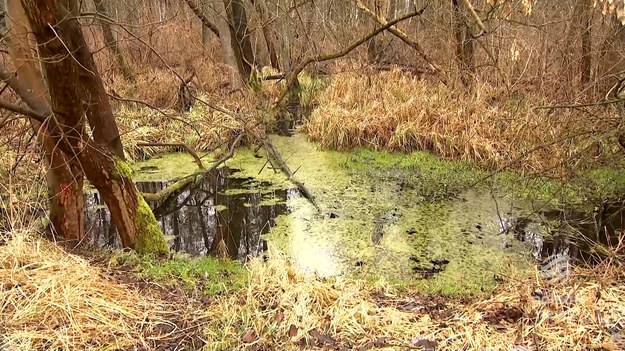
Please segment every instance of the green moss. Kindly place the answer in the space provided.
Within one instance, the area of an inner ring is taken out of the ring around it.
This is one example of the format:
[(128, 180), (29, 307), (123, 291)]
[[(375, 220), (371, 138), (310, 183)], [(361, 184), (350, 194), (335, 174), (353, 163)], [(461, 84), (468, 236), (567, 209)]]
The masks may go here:
[(140, 194), (139, 196), (135, 220), (135, 224), (139, 231), (136, 246), (136, 251), (141, 254), (155, 254), (160, 255), (170, 253), (162, 231), (152, 211), (147, 203)]
[(115, 168), (113, 174), (113, 175), (117, 177), (129, 179), (132, 178), (134, 172), (127, 162), (123, 160), (116, 156), (114, 156)]
[(239, 262), (211, 257), (191, 258), (176, 254), (172, 259), (163, 260), (151, 255), (139, 255), (132, 253), (120, 253), (111, 258), (112, 266), (134, 267), (135, 272), (144, 278), (155, 281), (166, 286), (179, 286), (186, 289), (199, 290), (207, 294), (217, 294), (237, 290), (245, 286), (247, 282), (247, 271)]

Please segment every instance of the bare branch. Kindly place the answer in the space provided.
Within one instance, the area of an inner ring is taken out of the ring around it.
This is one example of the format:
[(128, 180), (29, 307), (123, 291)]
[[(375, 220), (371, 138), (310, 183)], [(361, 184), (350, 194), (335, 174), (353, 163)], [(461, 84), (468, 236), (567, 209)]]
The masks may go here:
[[(32, 118), (42, 123), (46, 121), (47, 117), (38, 113), (35, 111), (29, 108), (3, 100), (0, 100), (0, 108), (23, 115), (27, 117)], [(4, 119), (1, 121), (4, 122)]]
[(194, 159), (199, 168), (203, 170), (206, 169), (201, 160), (201, 159), (193, 148), (188, 145), (184, 143), (152, 143), (142, 142), (135, 145), (142, 147), (181, 147), (187, 150), (187, 151)]
[(182, 178), (173, 184), (156, 193), (144, 193), (142, 194), (145, 200), (150, 201), (160, 201), (165, 199), (192, 185), (198, 182), (209, 172), (215, 169), (232, 157), (233, 157), (236, 148), (246, 133), (240, 133), (231, 145), (229, 150), (226, 154), (216, 161), (208, 168)]
[(471, 15), (474, 20), (479, 28), (480, 28), (482, 32), (487, 32), (487, 31), (483, 23), (477, 14), (474, 8), (471, 3), (467, 0), (461, 0), (464, 6)]
[[(390, 32), (416, 51), (421, 57), (430, 67), (435, 73), (441, 73), (442, 71), (440, 67), (435, 63), (430, 58), (425, 51), (417, 41), (412, 39), (404, 32), (395, 26), (392, 26), (388, 28), (389, 33)], [(371, 10), (363, 4), (361, 0), (355, 0), (357, 5), (359, 9), (372, 18), (382, 26), (386, 25), (388, 22), (386, 19), (377, 15)], [(421, 10), (422, 12), (425, 8)]]
[(295, 84), (298, 76), (308, 65), (314, 62), (321, 62), (336, 59), (345, 56), (358, 47), (374, 37), (398, 23), (413, 17), (421, 15), (427, 7), (427, 5), (421, 9), (390, 21), (359, 39), (351, 43), (346, 47), (339, 51), (331, 53), (321, 54), (309, 57), (298, 64), (287, 76), (285, 89), (278, 98), (275, 103), (277, 105), (281, 103)]
[(3, 102), (3, 108), (28, 116), (42, 123), (46, 122), (47, 118), (52, 114), (51, 108), (46, 101), (34, 95), (26, 85), (3, 67), (0, 67), (0, 79), (7, 83), (12, 89), (30, 108), (29, 109), (7, 102)]
[(210, 29), (217, 37), (221, 37), (218, 29), (216, 25), (209, 21), (209, 19), (208, 19), (195, 1), (196, 0), (185, 0), (185, 1), (189, 7), (193, 12), (201, 21), (204, 25)]

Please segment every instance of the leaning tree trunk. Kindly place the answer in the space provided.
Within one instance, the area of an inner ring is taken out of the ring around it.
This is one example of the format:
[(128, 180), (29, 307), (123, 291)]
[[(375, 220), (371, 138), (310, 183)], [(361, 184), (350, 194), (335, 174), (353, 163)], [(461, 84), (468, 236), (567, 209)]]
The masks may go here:
[[(118, 129), (110, 111), (91, 115), (94, 120), (89, 123), (95, 140), (90, 139), (85, 129), (83, 102), (84, 96), (82, 92), (88, 83), (94, 85), (99, 78), (97, 71), (91, 71), (93, 77), (87, 80), (81, 79), (85, 69), (91, 65), (80, 52), (80, 44), (84, 42), (84, 37), (75, 20), (67, 20), (69, 11), (59, 0), (21, 0), (38, 46), (39, 55), (48, 89), (50, 103), (46, 111), (27, 96), (30, 92), (13, 85), (14, 90), (33, 108), (38, 107), (37, 111), (42, 115), (50, 115), (53, 111), (54, 118), (45, 125), (61, 151), (76, 158), (90, 183), (98, 190), (108, 207), (124, 246), (142, 253), (164, 253), (168, 251), (160, 228), (151, 210), (136, 188), (131, 178), (131, 171), (127, 164), (118, 155), (117, 145), (119, 138), (110, 139), (112, 129)], [(103, 108), (107, 95), (90, 96), (88, 102), (98, 100)], [(97, 126), (111, 124), (115, 127), (104, 130), (96, 137)], [(88, 92), (102, 92), (97, 86)], [(68, 50), (78, 54), (68, 56)]]
[[(30, 118), (31, 125), (43, 147), (46, 164), (46, 177), (50, 223), (54, 234), (75, 242), (82, 240), (84, 236), (84, 207), (82, 194), (83, 188), (83, 174), (77, 160), (72, 157), (68, 157), (59, 149), (51, 136), (43, 130), (40, 122)], [(31, 45), (30, 26), (19, 0), (7, 0), (5, 6), (7, 13), (7, 28), (10, 32), (8, 36), (7, 47), (16, 69), (17, 76), (38, 99), (46, 100), (46, 89), (39, 65), (31, 52)]]
[[(105, 44), (108, 48), (111, 54), (116, 60), (124, 78), (128, 81), (133, 81), (134, 78), (127, 63), (111, 28), (111, 24), (105, 19), (100, 19)], [(105, 17), (109, 17), (108, 10), (103, 0), (94, 0), (97, 13)]]

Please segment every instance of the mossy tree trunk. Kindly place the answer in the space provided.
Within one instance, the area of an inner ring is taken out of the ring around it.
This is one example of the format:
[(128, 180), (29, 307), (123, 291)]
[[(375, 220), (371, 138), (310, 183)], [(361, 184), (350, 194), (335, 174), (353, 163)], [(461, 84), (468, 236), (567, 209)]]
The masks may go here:
[[(152, 212), (132, 181), (130, 169), (120, 155), (120, 145), (119, 136), (115, 134), (117, 127), (105, 94), (100, 87), (87, 87), (86, 84), (96, 84), (101, 80), (96, 70), (90, 70), (94, 77), (84, 80), (85, 68), (95, 67), (92, 61), (87, 60), (80, 47), (85, 41), (82, 32), (75, 21), (66, 19), (70, 7), (67, 1), (49, 0), (21, 0), (22, 5), (38, 46), (39, 57), (48, 89), (49, 103), (33, 94), (30, 90), (18, 81), (10, 85), (19, 96), (40, 116), (55, 116), (42, 126), (64, 155), (69, 158), (77, 159), (88, 180), (100, 193), (108, 207), (124, 246), (142, 253), (164, 253), (168, 251), (161, 230)], [(107, 111), (100, 111), (89, 118), (89, 125), (92, 129), (93, 139), (86, 133), (85, 111), (82, 104), (85, 98), (87, 102), (100, 101), (100, 107), (109, 106)], [(82, 193), (64, 194), (77, 202), (82, 201)], [(85, 97), (84, 90), (98, 95)], [(106, 130), (96, 131), (96, 127), (109, 126)], [(68, 56), (67, 50), (77, 54)]]

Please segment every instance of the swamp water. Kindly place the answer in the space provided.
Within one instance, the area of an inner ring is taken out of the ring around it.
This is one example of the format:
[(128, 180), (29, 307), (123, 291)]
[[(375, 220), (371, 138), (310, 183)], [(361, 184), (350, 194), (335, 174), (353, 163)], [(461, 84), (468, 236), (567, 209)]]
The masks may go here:
[[(299, 134), (292, 137), (273, 137), (273, 141), (299, 180), (303, 181), (315, 196), (321, 210), (317, 211), (282, 175), (250, 150), (241, 148), (225, 166), (210, 173), (196, 186), (167, 201), (150, 203), (166, 234), (170, 239), (172, 249), (195, 255), (225, 255), (242, 260), (262, 254), (270, 245), (286, 256), (298, 269), (323, 276), (357, 275), (425, 285), (433, 290), (447, 292), (479, 291), (491, 288), (503, 277), (529, 271), (536, 258), (564, 251), (574, 256), (585, 250), (575, 250), (574, 241), (560, 234), (549, 240), (546, 234), (563, 229), (557, 220), (571, 214), (541, 212), (533, 216), (549, 217), (539, 221), (526, 216), (529, 206), (504, 197), (497, 197), (486, 191), (456, 191), (458, 179), (463, 177), (463, 170), (457, 170), (439, 179), (436, 166), (405, 170), (394, 167), (380, 167), (365, 154), (355, 160), (347, 153), (319, 150)], [(157, 192), (179, 177), (195, 171), (191, 156), (172, 153), (136, 165), (138, 186), (142, 192)], [(95, 192), (88, 195), (89, 208), (87, 218), (94, 244), (101, 247), (120, 247), (108, 213)], [(435, 185), (429, 174), (437, 177)]]

